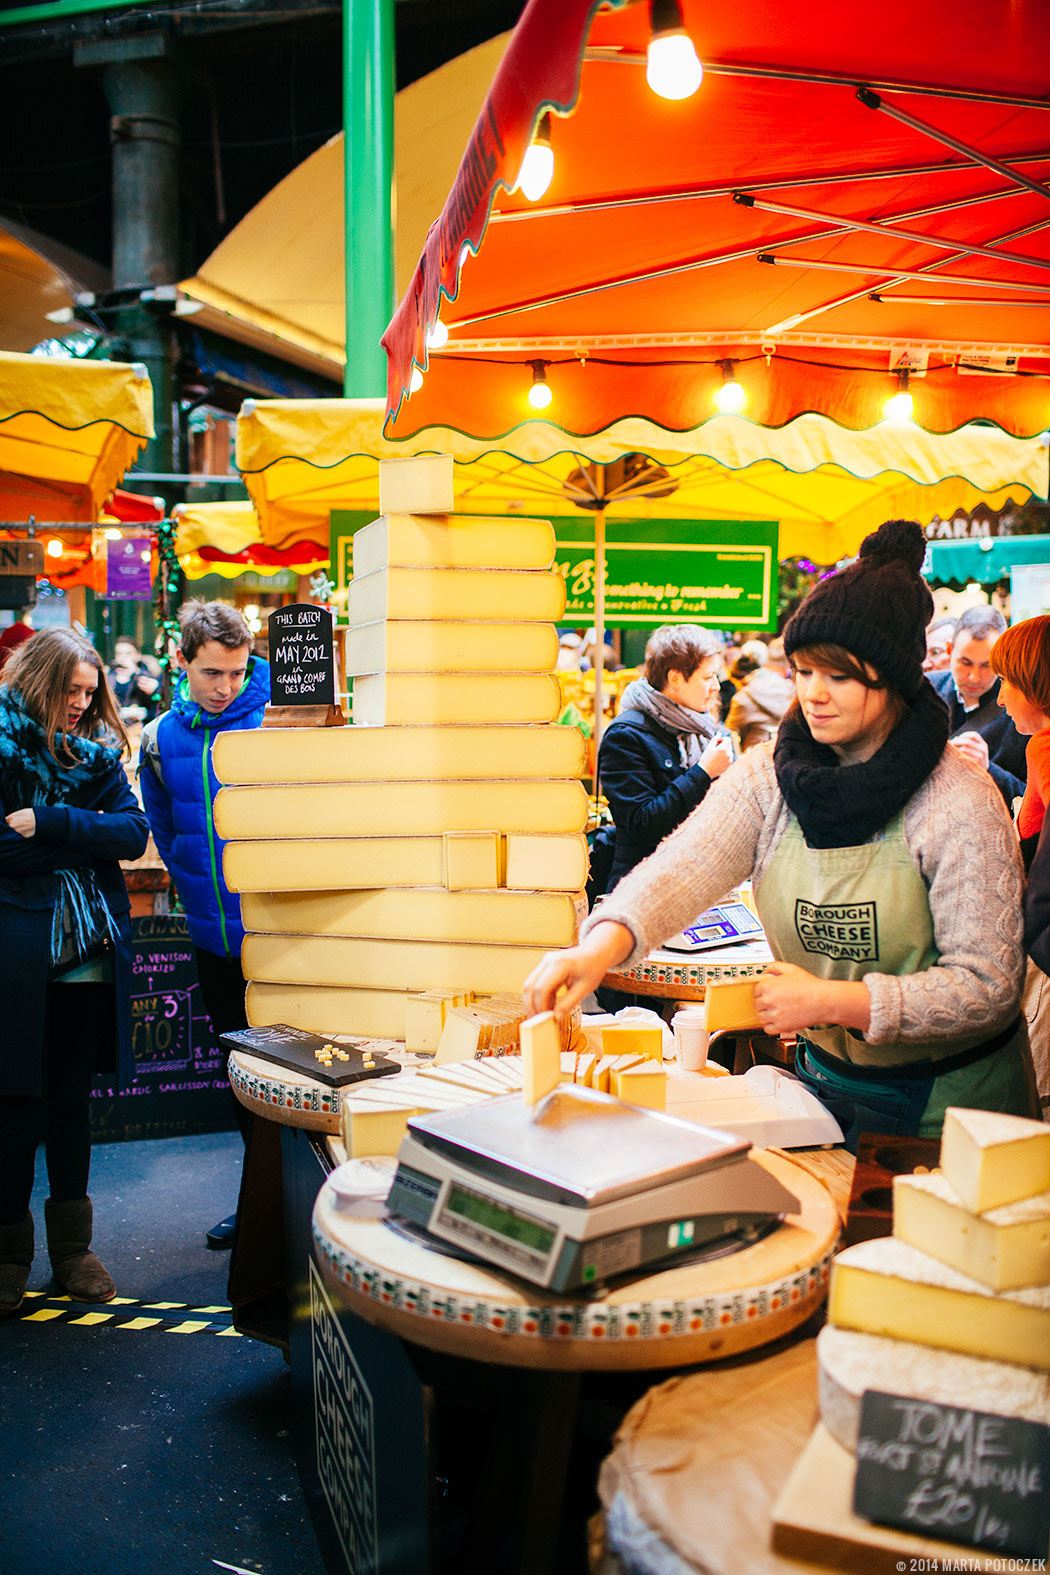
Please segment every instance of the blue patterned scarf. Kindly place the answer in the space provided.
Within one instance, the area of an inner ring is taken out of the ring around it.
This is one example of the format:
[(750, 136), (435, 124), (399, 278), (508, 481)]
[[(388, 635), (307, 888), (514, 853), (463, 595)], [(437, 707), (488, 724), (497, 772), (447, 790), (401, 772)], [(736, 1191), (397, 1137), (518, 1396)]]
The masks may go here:
[[(62, 804), (81, 788), (110, 773), (119, 764), (121, 752), (109, 733), (90, 739), (62, 732), (55, 740), (55, 747), (74, 754), (74, 764), (64, 764), (51, 753), (42, 725), (26, 710), (21, 695), (4, 685), (0, 687), (0, 799), (4, 816), (19, 809)], [(117, 940), (118, 928), (90, 869), (67, 869), (56, 871), (59, 889), (52, 926), (51, 962), (69, 962), (83, 958), (105, 938)]]

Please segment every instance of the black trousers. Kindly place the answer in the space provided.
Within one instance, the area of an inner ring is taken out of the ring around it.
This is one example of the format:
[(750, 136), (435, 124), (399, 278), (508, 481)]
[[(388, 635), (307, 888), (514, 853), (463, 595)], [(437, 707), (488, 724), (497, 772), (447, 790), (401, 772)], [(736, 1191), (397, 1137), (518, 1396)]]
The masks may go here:
[(29, 1209), (35, 1173), (36, 1150), (43, 1137), (51, 1199), (64, 1202), (86, 1197), (90, 1167), (90, 1095), (101, 1052), (112, 1050), (107, 1041), (113, 1034), (113, 985), (101, 982), (48, 985), (44, 1045), (44, 1092), (39, 1096), (0, 1097), (0, 1226), (22, 1221)]
[[(248, 1026), (245, 1011), (245, 983), (239, 956), (220, 955), (199, 947), (194, 947), (195, 958), (202, 999), (216, 1037), (225, 1032), (235, 1031)], [(246, 1144), (251, 1124), (251, 1114), (231, 1092), (238, 1128)], [(229, 1051), (221, 1046), (224, 1072), (228, 1069)]]

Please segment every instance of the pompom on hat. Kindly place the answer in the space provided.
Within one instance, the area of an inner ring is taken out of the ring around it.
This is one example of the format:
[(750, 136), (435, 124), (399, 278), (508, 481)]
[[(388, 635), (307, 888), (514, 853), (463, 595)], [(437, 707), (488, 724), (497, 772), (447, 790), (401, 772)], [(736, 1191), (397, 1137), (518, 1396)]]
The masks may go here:
[(920, 573), (927, 545), (922, 529), (915, 521), (889, 520), (863, 541), (858, 558), (850, 566), (816, 584), (783, 631), (786, 654), (817, 645), (838, 645), (874, 667), (884, 677), (893, 682), (907, 701), (915, 700), (924, 681), (923, 664), (926, 655), (925, 628), (935, 610), (931, 594)]

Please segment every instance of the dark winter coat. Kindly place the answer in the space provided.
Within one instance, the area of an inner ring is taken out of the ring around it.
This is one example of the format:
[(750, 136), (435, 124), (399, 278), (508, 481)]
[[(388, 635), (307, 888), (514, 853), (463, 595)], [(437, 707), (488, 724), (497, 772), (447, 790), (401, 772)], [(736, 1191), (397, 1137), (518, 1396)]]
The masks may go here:
[(606, 889), (610, 891), (619, 880), (652, 852), (702, 801), (713, 780), (700, 765), (682, 767), (678, 739), (640, 710), (622, 710), (603, 733), (599, 755), (599, 779), (616, 827), (615, 853)]
[(934, 689), (950, 708), (950, 737), (969, 731), (978, 732), (986, 741), (989, 751), (989, 771), (1010, 809), (1015, 798), (1023, 796), (1027, 779), (1026, 738), (1018, 732), (1007, 712), (998, 703), (1000, 680), (996, 680), (973, 711), (967, 713), (959, 698), (950, 669), (927, 674)]

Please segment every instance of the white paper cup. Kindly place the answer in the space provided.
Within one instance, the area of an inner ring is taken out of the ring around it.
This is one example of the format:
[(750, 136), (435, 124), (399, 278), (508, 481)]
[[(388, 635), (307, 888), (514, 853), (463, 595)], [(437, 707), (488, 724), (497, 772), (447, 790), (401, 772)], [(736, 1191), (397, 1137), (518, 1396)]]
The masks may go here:
[(707, 1062), (709, 1039), (705, 1012), (702, 1008), (698, 1011), (680, 1011), (673, 1016), (671, 1025), (674, 1036), (678, 1064), (685, 1070), (695, 1071), (701, 1069)]

